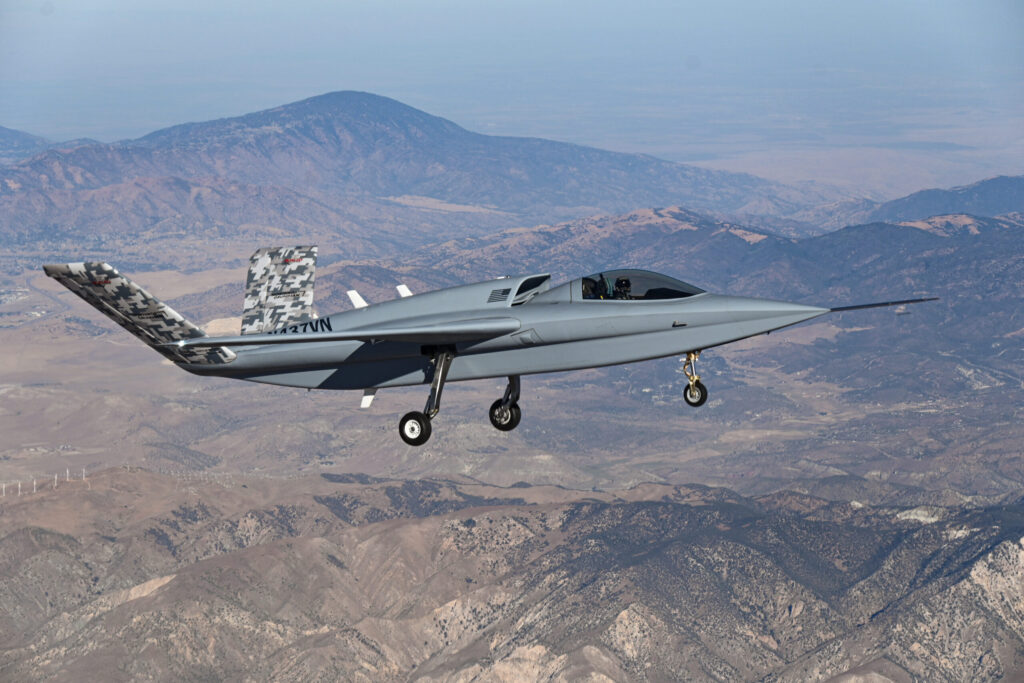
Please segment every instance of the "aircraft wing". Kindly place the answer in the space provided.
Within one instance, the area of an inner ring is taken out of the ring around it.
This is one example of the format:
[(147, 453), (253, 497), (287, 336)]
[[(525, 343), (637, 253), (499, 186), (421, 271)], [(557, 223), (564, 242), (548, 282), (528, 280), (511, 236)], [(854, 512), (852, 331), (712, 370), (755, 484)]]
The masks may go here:
[(197, 347), (288, 344), (339, 341), (396, 341), (429, 344), (444, 344), (487, 339), (515, 332), (521, 327), (518, 319), (505, 317), (464, 320), (417, 326), (373, 327), (359, 328), (333, 332), (251, 334), (238, 336), (218, 337), (206, 337), (184, 340), (172, 344), (186, 348)]

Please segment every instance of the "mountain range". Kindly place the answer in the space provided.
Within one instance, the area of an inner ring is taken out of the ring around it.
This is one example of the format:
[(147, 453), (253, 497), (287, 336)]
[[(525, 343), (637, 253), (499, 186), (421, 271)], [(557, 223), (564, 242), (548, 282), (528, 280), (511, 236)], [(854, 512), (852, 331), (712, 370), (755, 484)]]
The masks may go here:
[(481, 236), (499, 229), (656, 206), (679, 205), (799, 237), (858, 222), (919, 219), (944, 212), (981, 215), (1023, 211), (1019, 177), (995, 179), (966, 188), (910, 197), (890, 205), (849, 198), (817, 185), (789, 186), (748, 175), (709, 170), (635, 154), (627, 154), (539, 139), (481, 135), (388, 98), (345, 90), (242, 116), (170, 127), (136, 139), (107, 144), (88, 140), (57, 144), (4, 128), (0, 137), (0, 151), (5, 159), (30, 155), (0, 167), (0, 233), (8, 243), (29, 251), (61, 243), (99, 251), (107, 241), (149, 252), (138, 257), (145, 261), (167, 251), (166, 240), (268, 240), (283, 231), (345, 242), (347, 256), (377, 256), (459, 236)]
[[(100, 236), (121, 239), (143, 236), (155, 240), (170, 232), (203, 237), (246, 228), (305, 230), (315, 224), (324, 235), (353, 240), (353, 253), (367, 253), (358, 233), (372, 232), (382, 244), (418, 242), (561, 218), (668, 203), (683, 203), (707, 210), (786, 214), (809, 204), (808, 192), (751, 176), (703, 169), (634, 154), (625, 154), (538, 139), (488, 136), (470, 132), (455, 124), (384, 97), (359, 92), (338, 92), (235, 118), (176, 126), (134, 140), (50, 150), (0, 169), (0, 233), (20, 244)], [(396, 213), (404, 222), (400, 228), (391, 223)]]
[[(247, 116), (178, 126), (132, 141), (57, 145), (0, 131), (0, 155), (30, 155), (0, 167), (0, 344), (0, 577), (0, 679), (509, 680), (535, 679), (924, 681), (1013, 679), (1023, 672), (1024, 384), (1024, 216), (1018, 176), (879, 203), (630, 155), (544, 141), (483, 136), (383, 97), (337, 92)], [(681, 401), (685, 380), (677, 359), (523, 379), (523, 423), (512, 433), (497, 433), (484, 416), (504, 382), (455, 383), (445, 390), (444, 427), (424, 449), (407, 448), (393, 434), (399, 415), (423, 404), (423, 387), (380, 392), (371, 411), (357, 411), (357, 394), (294, 390), (187, 376), (40, 273), (40, 263), (100, 257), (215, 334), (237, 332), (247, 257), (256, 246), (320, 242), (315, 303), (321, 314), (347, 309), (352, 287), (372, 303), (394, 297), (399, 282), (416, 292), (510, 273), (551, 272), (557, 281), (621, 265), (659, 270), (713, 291), (835, 306), (926, 295), (941, 300), (902, 309), (852, 311), (703, 353), (699, 367), (711, 399), (696, 411)]]

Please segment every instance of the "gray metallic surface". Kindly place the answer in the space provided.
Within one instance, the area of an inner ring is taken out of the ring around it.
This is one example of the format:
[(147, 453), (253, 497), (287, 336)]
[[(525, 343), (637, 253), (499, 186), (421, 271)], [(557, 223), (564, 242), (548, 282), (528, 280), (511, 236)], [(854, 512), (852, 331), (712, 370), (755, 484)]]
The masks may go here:
[[(487, 338), (482, 329), (478, 340), (448, 339), (458, 351), (448, 376), (449, 381), (549, 372), (639, 361), (703, 349), (802, 322), (827, 313), (829, 309), (766, 300), (705, 294), (676, 300), (644, 301), (618, 301), (612, 300), (567, 302), (555, 288), (523, 305), (504, 307), (505, 313), (519, 321), (519, 330)], [(227, 368), (188, 368), (201, 374), (220, 374), (255, 381), (323, 389), (357, 389), (420, 384), (429, 381), (428, 362), (422, 345), (438, 342), (437, 338), (420, 337), (420, 343), (388, 341), (359, 343), (355, 341), (265, 345), (250, 349), (236, 347), (240, 357)], [(400, 311), (424, 311), (443, 300), (429, 296), (428, 306), (416, 306), (419, 296), (330, 316), (332, 326), (354, 330), (365, 329), (362, 324), (350, 329), (350, 321), (364, 322), (367, 318), (394, 319)], [(473, 311), (459, 310), (399, 318), (402, 325), (440, 328), (457, 316), (485, 315), (494, 308)], [(493, 290), (493, 282), (457, 288), (472, 301)], [(373, 308), (393, 310), (385, 317)], [(323, 335), (303, 335), (311, 341)]]

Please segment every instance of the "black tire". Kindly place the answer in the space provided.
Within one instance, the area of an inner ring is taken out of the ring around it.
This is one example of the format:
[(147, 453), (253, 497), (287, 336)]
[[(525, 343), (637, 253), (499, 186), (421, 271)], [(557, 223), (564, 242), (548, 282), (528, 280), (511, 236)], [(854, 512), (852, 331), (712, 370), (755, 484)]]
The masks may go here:
[(685, 402), (692, 407), (698, 407), (704, 404), (708, 397), (708, 390), (699, 380), (692, 385), (689, 385), (684, 389), (683, 396)]
[(511, 431), (517, 427), (521, 419), (521, 411), (517, 403), (511, 403), (507, 411), (502, 409), (503, 400), (499, 399), (492, 404), (489, 411), (489, 418), (492, 425), (497, 429), (501, 431)]
[(400, 421), (399, 428), (400, 435), (403, 441), (412, 446), (419, 446), (427, 442), (431, 435), (431, 421), (424, 413), (413, 411), (403, 416)]

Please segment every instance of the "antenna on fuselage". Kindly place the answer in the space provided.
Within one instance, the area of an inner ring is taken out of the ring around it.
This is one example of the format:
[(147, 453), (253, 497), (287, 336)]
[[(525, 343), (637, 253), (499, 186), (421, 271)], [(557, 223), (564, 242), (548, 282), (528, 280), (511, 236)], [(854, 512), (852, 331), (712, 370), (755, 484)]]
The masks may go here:
[(370, 389), (365, 389), (360, 403), (360, 409), (367, 409), (371, 406), (377, 391), (375, 387)]
[(356, 290), (348, 290), (347, 294), (354, 307), (357, 309), (368, 307), (369, 304), (362, 298)]
[(414, 295), (411, 291), (408, 286), (403, 283), (396, 286), (396, 290), (397, 290), (401, 298), (405, 298)]

